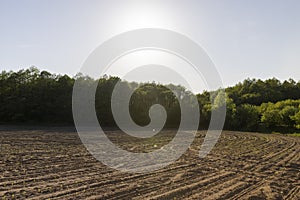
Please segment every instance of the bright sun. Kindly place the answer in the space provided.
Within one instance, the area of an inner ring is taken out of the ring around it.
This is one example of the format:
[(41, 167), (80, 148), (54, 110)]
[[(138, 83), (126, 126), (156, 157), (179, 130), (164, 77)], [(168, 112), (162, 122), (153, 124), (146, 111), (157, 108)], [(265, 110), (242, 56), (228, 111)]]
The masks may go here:
[(175, 29), (177, 20), (176, 21), (176, 16), (173, 12), (172, 9), (168, 8), (161, 4), (159, 5), (154, 1), (134, 1), (130, 4), (123, 5), (116, 9), (118, 13), (115, 14), (113, 20), (112, 20), (115, 26), (118, 26), (119, 30), (120, 28), (124, 31), (135, 29), (144, 28), (156, 28)]

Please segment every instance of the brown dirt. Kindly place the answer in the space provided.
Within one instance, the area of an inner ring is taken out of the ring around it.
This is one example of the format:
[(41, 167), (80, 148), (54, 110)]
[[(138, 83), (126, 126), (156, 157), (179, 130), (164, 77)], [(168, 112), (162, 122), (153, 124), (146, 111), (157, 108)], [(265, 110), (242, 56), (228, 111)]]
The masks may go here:
[[(300, 199), (299, 169), (300, 165), (300, 138), (281, 135), (276, 135), (253, 133), (230, 132), (224, 131), (218, 143), (211, 153), (204, 159), (198, 158), (198, 152), (205, 134), (204, 130), (199, 132), (195, 141), (189, 150), (176, 162), (158, 171), (145, 174), (133, 174), (120, 172), (109, 168), (94, 159), (83, 146), (76, 132), (60, 131), (41, 131), (27, 130), (25, 131), (0, 131), (0, 198), (5, 199), (146, 199), (256, 199)], [(137, 145), (118, 131), (108, 132), (112, 141), (118, 141), (123, 148), (136, 151), (149, 151), (154, 148), (159, 148), (169, 140), (167, 136), (173, 136), (172, 131), (167, 131), (161, 136)]]

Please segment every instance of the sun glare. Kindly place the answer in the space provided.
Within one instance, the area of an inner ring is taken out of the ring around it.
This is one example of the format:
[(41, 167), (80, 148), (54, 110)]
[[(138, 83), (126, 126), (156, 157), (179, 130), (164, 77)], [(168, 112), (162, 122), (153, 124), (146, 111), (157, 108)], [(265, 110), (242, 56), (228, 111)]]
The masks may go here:
[(176, 21), (176, 16), (171, 10), (173, 9), (169, 9), (161, 5), (161, 3), (159, 7), (155, 1), (147, 1), (149, 2), (141, 1), (137, 1), (134, 3), (128, 4), (125, 6), (121, 6), (116, 9), (118, 13), (115, 14), (113, 21), (113, 25), (124, 31), (135, 29), (144, 28), (158, 28), (175, 29), (177, 20)]

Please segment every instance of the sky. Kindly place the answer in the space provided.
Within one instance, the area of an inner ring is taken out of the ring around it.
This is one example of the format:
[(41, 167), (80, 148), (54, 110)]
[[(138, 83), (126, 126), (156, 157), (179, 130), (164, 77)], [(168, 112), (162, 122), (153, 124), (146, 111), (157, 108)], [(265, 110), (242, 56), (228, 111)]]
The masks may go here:
[(216, 66), (225, 86), (233, 85), (247, 78), (258, 78), (265, 79), (273, 77), (283, 80), (290, 78), (300, 81), (300, 0), (254, 0), (250, 1), (228, 0), (213, 0), (209, 1), (193, 0), (112, 0), (108, 1), (84, 0), (0, 0), (0, 70), (16, 70), (33, 66), (55, 73), (75, 75), (92, 51), (101, 44), (113, 36), (130, 30), (142, 28), (160, 28), (172, 30), (186, 35), (203, 47)]

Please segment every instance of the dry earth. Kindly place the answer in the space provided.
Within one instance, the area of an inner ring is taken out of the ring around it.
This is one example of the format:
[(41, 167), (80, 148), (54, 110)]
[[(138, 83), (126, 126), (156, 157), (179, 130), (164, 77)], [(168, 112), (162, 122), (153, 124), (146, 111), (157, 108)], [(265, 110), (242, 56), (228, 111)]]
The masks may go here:
[[(5, 199), (146, 199), (262, 199), (300, 199), (300, 174), (299, 170), (300, 164), (300, 137), (294, 137), (279, 135), (233, 132), (224, 131), (218, 143), (210, 154), (205, 159), (199, 159), (198, 151), (205, 135), (204, 131), (199, 132), (196, 139), (190, 149), (178, 160), (173, 164), (158, 171), (146, 174), (133, 174), (120, 172), (109, 168), (94, 159), (83, 146), (77, 134), (73, 131), (45, 130), (28, 130), (26, 131), (0, 131), (0, 198)], [(172, 131), (166, 131), (158, 137), (138, 144), (127, 137), (123, 137), (121, 132), (115, 131), (109, 131), (110, 138), (126, 149), (133, 151), (148, 151), (154, 148), (159, 148), (164, 144), (168, 142), (173, 133)]]

